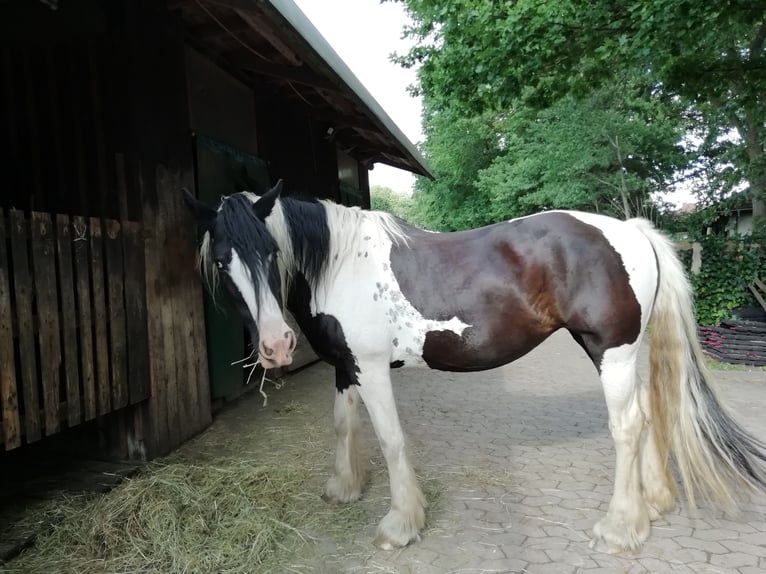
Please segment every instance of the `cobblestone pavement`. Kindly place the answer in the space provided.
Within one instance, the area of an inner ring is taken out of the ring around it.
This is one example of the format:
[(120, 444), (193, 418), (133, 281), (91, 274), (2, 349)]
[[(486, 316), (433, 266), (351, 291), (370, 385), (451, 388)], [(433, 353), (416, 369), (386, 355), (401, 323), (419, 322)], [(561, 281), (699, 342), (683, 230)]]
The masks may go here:
[[(394, 385), (399, 411), (413, 454), (414, 463), (432, 502), (423, 541), (392, 553), (373, 549), (371, 544), (376, 522), (387, 510), (388, 483), (377, 444), (365, 417), (366, 435), (375, 471), (361, 504), (370, 509), (371, 523), (348, 544), (321, 540), (315, 555), (301, 565), (285, 565), (285, 571), (425, 573), (526, 573), (530, 574), (621, 573), (766, 573), (766, 496), (756, 496), (741, 514), (693, 513), (681, 507), (653, 524), (650, 539), (636, 555), (607, 555), (588, 548), (592, 524), (606, 512), (613, 485), (614, 449), (607, 428), (607, 413), (598, 377), (590, 361), (566, 333), (558, 333), (533, 352), (509, 366), (486, 373), (456, 374), (414, 370), (394, 371)], [(330, 367), (318, 364), (290, 377), (285, 389), (269, 396), (269, 410), (295, 400), (311, 406), (307, 414), (295, 418), (295, 424), (317, 423), (327, 425), (325, 449), (333, 448), (332, 420), (333, 376)], [(761, 439), (766, 439), (766, 371), (716, 371), (722, 394), (741, 422)], [(259, 396), (254, 392), (223, 417), (247, 412), (247, 420), (268, 424), (254, 409), (261, 409)], [(646, 347), (639, 373), (647, 378), (648, 363)]]

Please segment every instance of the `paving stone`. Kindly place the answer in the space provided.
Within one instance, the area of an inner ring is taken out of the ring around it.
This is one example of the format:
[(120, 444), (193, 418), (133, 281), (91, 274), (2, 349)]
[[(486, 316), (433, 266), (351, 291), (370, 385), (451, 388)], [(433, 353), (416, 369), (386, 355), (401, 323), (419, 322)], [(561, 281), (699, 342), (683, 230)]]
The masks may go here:
[(766, 532), (754, 532), (747, 534), (739, 535), (737, 539), (742, 542), (758, 546), (766, 546)]
[(703, 529), (698, 528), (693, 531), (693, 536), (698, 539), (714, 541), (719, 541), (729, 539), (741, 539), (742, 535), (740, 532), (722, 528)]
[(528, 574), (574, 574), (576, 570), (575, 566), (563, 564), (552, 564), (529, 564), (526, 570)]
[(553, 564), (567, 564), (579, 568), (591, 568), (598, 567), (597, 563), (586, 554), (587, 548), (580, 552), (578, 552), (575, 546), (574, 549), (559, 549), (555, 548), (544, 550)]
[(734, 552), (740, 552), (754, 555), (760, 557), (766, 557), (766, 546), (758, 546), (737, 540), (727, 540), (720, 543), (731, 551)]
[(642, 566), (646, 568), (648, 572), (670, 572), (682, 574), (697, 574), (697, 573), (684, 564), (674, 564), (658, 558), (649, 557), (647, 558), (640, 558), (639, 561)]
[(728, 552), (728, 553), (710, 556), (710, 563), (713, 565), (731, 568), (739, 568), (745, 566), (756, 566), (758, 562), (758, 557), (751, 554), (747, 554), (739, 552)]
[(708, 540), (702, 540), (686, 536), (679, 536), (674, 538), (677, 543), (686, 548), (696, 548), (712, 554), (719, 554), (728, 552), (728, 549), (717, 542), (715, 542)]
[(503, 558), (505, 559), (485, 560), (476, 565), (476, 571), (487, 574), (494, 573), (501, 573), (505, 574), (512, 573), (520, 573), (525, 572), (528, 565), (528, 563), (521, 560), (509, 558)]
[(713, 565), (703, 562), (693, 562), (688, 564), (689, 568), (696, 574), (738, 574), (738, 570)]

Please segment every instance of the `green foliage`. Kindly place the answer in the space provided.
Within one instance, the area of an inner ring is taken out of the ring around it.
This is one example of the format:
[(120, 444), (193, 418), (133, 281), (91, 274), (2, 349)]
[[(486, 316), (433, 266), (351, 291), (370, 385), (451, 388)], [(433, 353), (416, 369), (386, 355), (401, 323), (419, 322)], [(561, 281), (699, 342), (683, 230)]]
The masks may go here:
[(463, 117), (457, 116), (447, 111), (426, 113), (428, 120), (425, 125), (426, 139), (423, 150), (435, 176), (435, 180), (419, 179), (416, 183), (412, 220), (429, 229), (447, 231), (476, 227), (494, 222), (492, 197), (480, 191), (476, 185), (477, 174), (490, 165), (500, 152), (498, 142), (499, 136), (494, 115)]
[(670, 114), (668, 105), (639, 97), (647, 88), (626, 82), (624, 91), (598, 90), (582, 101), (566, 96), (544, 111), (521, 107), (511, 113), (462, 116), (452, 111), (433, 112), (427, 116), (425, 152), (436, 175), (436, 181), (419, 181), (413, 214), (416, 221), (435, 229), (450, 230), (474, 227), (551, 208), (583, 209), (621, 216), (641, 214), (651, 216), (657, 204), (649, 195), (663, 190), (672, 173), (685, 164), (685, 157), (678, 143), (683, 133), (683, 123), (678, 114)]
[(417, 40), (417, 46), (397, 60), (404, 66), (419, 65), (419, 85), (414, 89), (422, 94), (431, 109), (466, 116), (514, 113), (521, 108), (547, 110), (568, 95), (582, 100), (601, 88), (619, 94), (625, 90), (624, 79), (638, 77), (652, 89), (645, 94), (645, 100), (665, 103), (672, 109), (682, 105), (686, 111), (683, 116), (697, 139), (686, 160), (700, 170), (717, 194), (732, 190), (739, 182), (749, 185), (756, 217), (766, 217), (766, 37), (766, 4), (760, 1), (702, 2), (695, 0), (648, 0), (640, 2), (596, 1), (585, 3), (569, 0), (496, 2), (492, 0), (404, 0), (415, 23), (407, 33)]
[(620, 93), (600, 89), (581, 101), (567, 96), (545, 110), (537, 111), (525, 109), (510, 115), (504, 125), (505, 150), (490, 166), (479, 174), (478, 189), (493, 196), (495, 209), (499, 218), (553, 208), (578, 209), (607, 213), (623, 217), (638, 215), (650, 216), (655, 206), (649, 195), (663, 190), (674, 171), (685, 163), (683, 151), (677, 144), (682, 134), (682, 123), (653, 102), (630, 96), (626, 90)]
[(409, 220), (412, 207), (412, 199), (410, 196), (398, 193), (387, 187), (381, 186), (372, 186), (370, 191), (371, 201), (371, 209), (390, 213), (404, 220)]
[[(766, 235), (752, 236), (727, 237), (719, 235), (710, 235), (696, 239), (702, 246), (702, 265), (699, 273), (689, 273), (694, 290), (698, 323), (704, 325), (714, 325), (731, 315), (731, 310), (740, 307), (756, 306), (758, 304), (748, 287), (754, 279), (766, 277)], [(691, 250), (682, 252), (688, 271), (691, 265)]]

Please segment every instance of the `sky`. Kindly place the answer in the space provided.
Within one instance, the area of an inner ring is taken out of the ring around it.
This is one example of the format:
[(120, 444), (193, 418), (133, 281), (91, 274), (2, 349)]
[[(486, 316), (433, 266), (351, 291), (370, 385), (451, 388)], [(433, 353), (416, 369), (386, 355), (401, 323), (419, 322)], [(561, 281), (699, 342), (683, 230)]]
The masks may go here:
[[(412, 43), (401, 39), (403, 28), (409, 20), (404, 9), (399, 2), (382, 2), (378, 0), (293, 0), (380, 105), (413, 144), (417, 144), (424, 139), (421, 128), (421, 101), (408, 93), (407, 86), (416, 83), (415, 70), (407, 70), (390, 61), (390, 56), (393, 52), (406, 53)], [(370, 186), (381, 185), (402, 193), (410, 192), (415, 179), (412, 173), (377, 163), (370, 172)]]

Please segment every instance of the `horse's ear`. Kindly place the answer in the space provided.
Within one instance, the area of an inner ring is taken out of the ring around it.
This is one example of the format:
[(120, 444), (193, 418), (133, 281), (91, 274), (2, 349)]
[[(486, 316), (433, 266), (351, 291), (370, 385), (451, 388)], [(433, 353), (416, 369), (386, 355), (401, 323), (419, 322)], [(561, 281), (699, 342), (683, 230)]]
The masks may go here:
[(256, 215), (261, 221), (265, 221), (265, 220), (271, 212), (277, 199), (279, 198), (283, 188), (283, 180), (280, 179), (275, 186), (258, 199), (254, 204), (254, 210)]
[(199, 229), (202, 233), (211, 231), (215, 222), (217, 215), (217, 211), (195, 198), (187, 188), (182, 188), (182, 194), (185, 202), (195, 219)]

